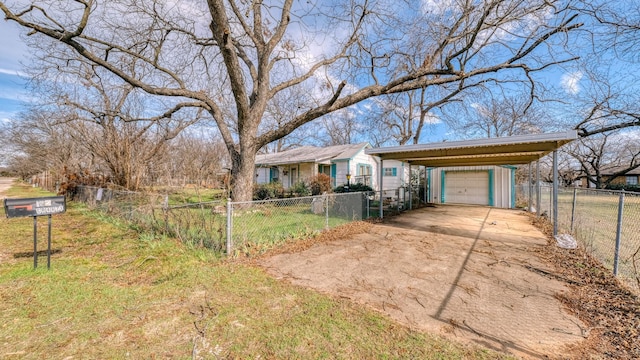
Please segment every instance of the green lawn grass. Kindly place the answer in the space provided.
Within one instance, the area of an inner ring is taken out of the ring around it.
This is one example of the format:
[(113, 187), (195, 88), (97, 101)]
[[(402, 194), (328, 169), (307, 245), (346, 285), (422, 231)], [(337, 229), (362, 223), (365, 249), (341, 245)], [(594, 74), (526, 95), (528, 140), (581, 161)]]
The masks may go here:
[[(506, 356), (484, 349), (465, 346), (406, 328), (367, 308), (342, 299), (337, 299), (273, 279), (260, 268), (226, 260), (210, 250), (188, 246), (174, 239), (136, 232), (125, 223), (90, 210), (83, 205), (69, 203), (67, 213), (53, 216), (53, 249), (60, 251), (53, 255), (51, 270), (47, 270), (41, 255), (39, 268), (34, 271), (31, 257), (33, 220), (29, 218), (8, 219), (0, 212), (0, 359), (84, 358), (88, 359), (161, 358), (190, 359), (240, 358), (359, 359), (494, 359)], [(27, 197), (51, 195), (27, 186), (17, 185), (8, 193), (12, 196)], [(44, 249), (46, 224), (45, 218), (39, 220), (40, 248)]]
[[(618, 218), (619, 194), (603, 192), (596, 192), (584, 190), (578, 190), (573, 222), (573, 231), (571, 231), (571, 219), (573, 203), (573, 192), (561, 192), (558, 197), (558, 222), (560, 233), (571, 233), (584, 245), (585, 249), (597, 258), (606, 268), (613, 270), (615, 246)], [(636, 278), (640, 276), (635, 270), (633, 265), (635, 253), (636, 265), (640, 267), (640, 220), (640, 197), (632, 194), (627, 194), (624, 202), (621, 231), (620, 254), (618, 266), (619, 275), (632, 286), (637, 286)]]

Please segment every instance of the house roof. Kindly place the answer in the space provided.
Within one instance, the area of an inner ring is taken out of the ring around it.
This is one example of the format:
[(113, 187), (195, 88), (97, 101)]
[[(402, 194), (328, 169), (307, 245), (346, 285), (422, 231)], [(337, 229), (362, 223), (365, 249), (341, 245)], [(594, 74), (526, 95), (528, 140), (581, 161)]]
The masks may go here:
[(536, 160), (566, 144), (578, 138), (575, 130), (564, 132), (473, 140), (436, 143), (368, 149), (364, 152), (369, 155), (379, 156), (382, 160), (394, 159), (408, 162), (413, 165), (422, 165), (430, 167), (463, 166), (492, 165), (508, 165), (525, 164)]
[[(602, 175), (609, 176), (621, 171), (625, 170), (629, 167), (623, 166), (616, 166), (612, 167), (609, 167), (601, 171)], [(640, 175), (640, 167), (638, 167), (628, 172), (621, 176), (632, 175)]]
[(366, 142), (355, 144), (340, 145), (324, 147), (304, 146), (276, 153), (268, 154), (261, 154), (256, 156), (256, 166), (268, 166), (303, 163), (319, 163), (330, 164), (332, 160), (345, 160), (353, 158), (358, 153), (370, 145)]

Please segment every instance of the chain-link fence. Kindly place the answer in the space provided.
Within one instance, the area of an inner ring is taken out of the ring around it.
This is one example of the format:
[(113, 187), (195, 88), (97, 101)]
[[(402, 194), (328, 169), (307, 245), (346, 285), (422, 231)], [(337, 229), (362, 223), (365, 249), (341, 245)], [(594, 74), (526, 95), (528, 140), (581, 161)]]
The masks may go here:
[[(570, 234), (581, 243), (587, 252), (597, 259), (607, 268), (636, 290), (640, 291), (640, 220), (640, 194), (636, 193), (620, 191), (574, 188), (559, 188), (558, 193), (558, 222), (557, 226), (559, 234)], [(549, 219), (553, 219), (552, 212), (553, 194), (551, 186), (540, 186), (540, 214), (549, 214)], [(518, 189), (526, 208), (529, 199), (527, 186)], [(537, 205), (537, 193), (533, 186), (531, 202), (534, 210)]]
[(252, 254), (261, 252), (289, 239), (306, 237), (326, 229), (350, 222), (381, 216), (381, 210), (386, 215), (392, 215), (418, 205), (418, 195), (403, 189), (387, 190), (380, 192), (362, 192), (325, 194), (319, 196), (292, 198), (246, 202), (216, 201), (174, 204), (169, 195), (115, 190), (85, 186), (80, 186), (70, 195), (73, 200), (84, 202), (91, 208), (128, 221), (139, 229), (166, 234), (179, 238), (182, 242), (196, 246), (204, 247), (229, 254)]
[(86, 203), (90, 208), (95, 209), (114, 217), (126, 220), (141, 230), (161, 233), (176, 237), (186, 244), (208, 248), (218, 251), (224, 250), (226, 241), (226, 210), (223, 201), (214, 201), (173, 205), (170, 201), (169, 195), (163, 194), (135, 192), (85, 186), (79, 186), (68, 195), (74, 200)]
[[(640, 221), (640, 194), (621, 191), (609, 191), (586, 189), (575, 189), (558, 195), (559, 200), (558, 221), (559, 231), (573, 234), (584, 245), (585, 249), (616, 275), (640, 291)], [(561, 209), (560, 202), (564, 205)]]

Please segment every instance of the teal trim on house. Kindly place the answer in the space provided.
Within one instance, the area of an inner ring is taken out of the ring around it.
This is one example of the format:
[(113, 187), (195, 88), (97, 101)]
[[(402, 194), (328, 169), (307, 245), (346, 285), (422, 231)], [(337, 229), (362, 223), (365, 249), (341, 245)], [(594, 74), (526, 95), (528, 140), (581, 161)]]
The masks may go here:
[(516, 208), (516, 191), (515, 187), (516, 175), (516, 168), (512, 166), (511, 171), (511, 179), (510, 183), (511, 195), (511, 208), (514, 209)]
[(331, 163), (331, 177), (333, 180), (333, 186), (331, 187), (336, 187), (337, 185), (337, 178), (336, 180), (337, 172), (337, 166), (334, 162), (332, 165)]
[(494, 190), (495, 176), (494, 172), (496, 172), (492, 169), (488, 170), (488, 185), (489, 189), (488, 194), (488, 204), (489, 206), (493, 206), (495, 205), (494, 196), (495, 198)]
[(441, 197), (441, 203), (445, 203), (445, 171), (441, 171)]
[(271, 168), (273, 167), (269, 168), (269, 183), (273, 182), (273, 168)]

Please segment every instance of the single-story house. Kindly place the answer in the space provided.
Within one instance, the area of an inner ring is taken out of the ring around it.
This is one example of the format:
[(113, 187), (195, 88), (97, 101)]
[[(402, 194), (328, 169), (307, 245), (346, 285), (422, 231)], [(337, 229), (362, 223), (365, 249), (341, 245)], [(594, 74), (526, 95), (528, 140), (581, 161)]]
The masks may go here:
[[(349, 183), (359, 183), (369, 186), (378, 191), (378, 173), (379, 161), (377, 157), (365, 154), (364, 150), (372, 147), (368, 142), (363, 143), (331, 146), (326, 147), (304, 146), (276, 153), (256, 155), (256, 183), (261, 184), (279, 181), (285, 189), (292, 187), (299, 181), (305, 181), (321, 173), (328, 175), (331, 179), (331, 186), (335, 187)], [(383, 170), (385, 175), (385, 189), (397, 188), (405, 184), (409, 178), (409, 169), (405, 162), (398, 161), (386, 163)], [(346, 179), (349, 173), (350, 178)]]
[[(365, 183), (373, 181), (372, 176), (376, 164), (368, 157), (364, 156), (364, 149), (371, 146), (367, 143), (324, 147), (304, 146), (276, 153), (256, 155), (256, 182), (261, 184), (279, 181), (285, 189), (292, 187), (298, 182), (307, 180), (322, 173), (330, 176), (332, 186), (334, 187), (347, 182), (346, 174), (350, 174), (355, 182), (355, 177), (359, 176)], [(358, 164), (356, 169), (354, 164)]]
[[(637, 168), (630, 171), (623, 175), (617, 176), (609, 183), (612, 185), (621, 185), (640, 186), (640, 168)], [(626, 168), (620, 167), (612, 167), (602, 171), (603, 180), (607, 180), (615, 174), (625, 169)], [(587, 188), (596, 188), (595, 184), (589, 181), (587, 177), (583, 175), (581, 178), (581, 182), (580, 186)]]
[[(285, 189), (292, 187), (299, 181), (305, 181), (321, 173), (331, 176), (331, 187), (341, 186), (347, 183), (346, 175), (350, 174), (350, 184), (359, 183), (370, 186), (378, 192), (380, 158), (365, 154), (365, 150), (372, 147), (367, 143), (354, 144), (323, 147), (305, 146), (276, 153), (258, 155), (256, 159), (256, 183), (261, 184), (280, 181)], [(466, 167), (422, 168), (422, 176), (426, 177), (427, 188), (426, 193), (427, 202), (436, 203), (452, 203), (475, 204), (509, 208), (515, 207), (515, 166), (468, 166)], [(412, 166), (407, 162), (396, 160), (386, 160), (383, 164), (382, 173), (385, 196), (397, 196), (396, 190), (407, 185), (411, 179), (410, 170), (417, 177), (420, 172), (420, 167)], [(423, 185), (426, 181), (420, 181)]]

